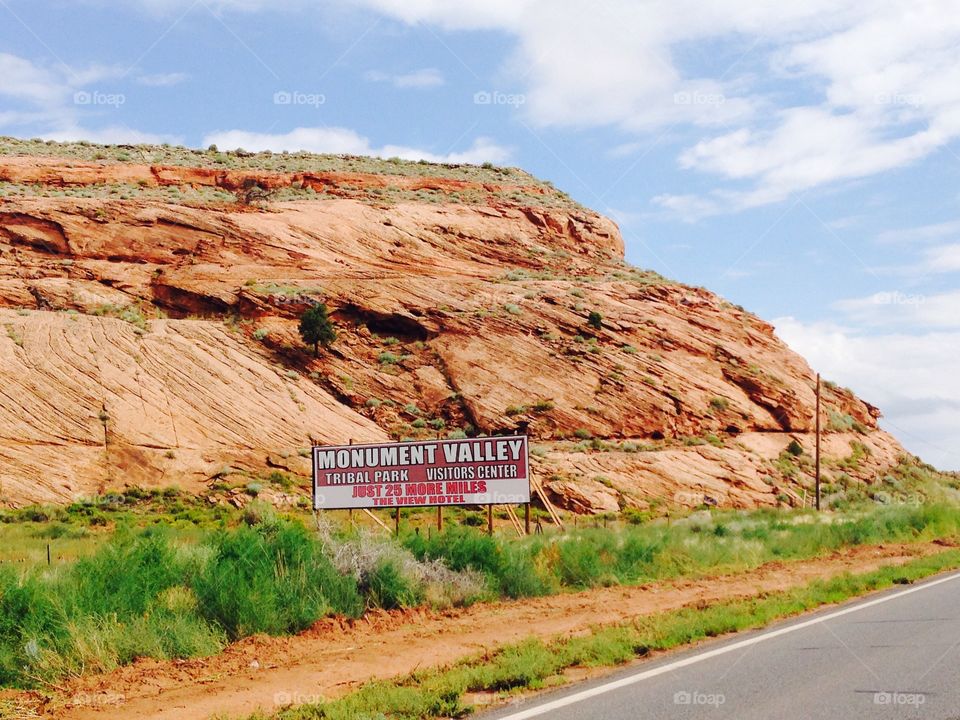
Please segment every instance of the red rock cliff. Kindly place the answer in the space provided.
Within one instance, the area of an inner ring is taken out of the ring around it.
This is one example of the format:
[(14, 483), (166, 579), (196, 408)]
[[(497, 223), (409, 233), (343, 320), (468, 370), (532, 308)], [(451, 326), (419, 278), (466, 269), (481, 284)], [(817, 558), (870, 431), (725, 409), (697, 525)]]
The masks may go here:
[[(306, 484), (310, 443), (526, 430), (534, 439), (536, 468), (562, 506), (579, 511), (610, 511), (655, 503), (749, 505), (800, 502), (809, 483), (808, 457), (783, 453), (792, 439), (811, 450), (815, 377), (805, 362), (776, 338), (770, 325), (705, 290), (682, 286), (624, 264), (622, 240), (614, 224), (521, 173), (430, 171), (421, 166), (376, 172), (227, 168), (18, 155), (0, 158), (0, 499), (2, 503), (61, 502), (126, 485), (178, 485), (202, 492), (216, 479), (241, 482), (280, 470)], [(903, 449), (875, 425), (879, 412), (841, 388), (824, 389), (828, 475), (870, 479), (896, 462)], [(317, 359), (298, 342), (297, 317), (316, 299), (330, 306), (340, 340)]]

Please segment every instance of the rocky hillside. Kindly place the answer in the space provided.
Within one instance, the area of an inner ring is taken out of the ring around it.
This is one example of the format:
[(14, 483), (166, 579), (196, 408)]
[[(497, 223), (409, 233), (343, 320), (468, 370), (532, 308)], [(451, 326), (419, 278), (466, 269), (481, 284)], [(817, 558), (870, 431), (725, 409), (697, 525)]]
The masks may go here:
[[(278, 502), (309, 491), (307, 447), (312, 443), (520, 431), (532, 435), (535, 469), (562, 506), (585, 513), (663, 506), (799, 504), (810, 485), (815, 376), (805, 362), (776, 338), (770, 325), (703, 289), (687, 287), (625, 264), (617, 226), (519, 170), (289, 154), (222, 153), (169, 147), (64, 145), (6, 139), (0, 150), (0, 503), (63, 502), (129, 485), (179, 486), (216, 495), (256, 482)], [(885, 473), (904, 451), (875, 425), (879, 411), (838, 387), (824, 390), (826, 471), (832, 490)], [(340, 339), (317, 359), (299, 341), (296, 321), (305, 308), (319, 300), (330, 306)]]

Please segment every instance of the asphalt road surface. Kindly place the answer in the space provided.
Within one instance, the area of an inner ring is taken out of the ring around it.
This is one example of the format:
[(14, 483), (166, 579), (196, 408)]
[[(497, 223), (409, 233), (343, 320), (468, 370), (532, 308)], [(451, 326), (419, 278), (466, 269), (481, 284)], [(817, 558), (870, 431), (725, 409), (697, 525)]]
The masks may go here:
[(618, 674), (520, 702), (482, 716), (485, 720), (528, 720), (657, 720), (661, 719), (756, 720), (921, 718), (925, 720), (960, 720), (960, 573), (953, 573), (749, 633), (633, 667)]

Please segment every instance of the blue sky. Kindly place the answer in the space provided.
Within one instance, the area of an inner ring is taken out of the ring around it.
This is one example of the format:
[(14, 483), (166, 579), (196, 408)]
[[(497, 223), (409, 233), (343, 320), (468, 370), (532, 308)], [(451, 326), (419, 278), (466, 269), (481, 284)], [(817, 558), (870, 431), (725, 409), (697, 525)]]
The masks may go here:
[(460, 0), (273, 0), (0, 0), (0, 134), (114, 142), (159, 141), (226, 148), (308, 150), (518, 165), (557, 184), (585, 204), (616, 218), (624, 234), (629, 261), (688, 283), (705, 286), (775, 323), (781, 336), (827, 377), (853, 388), (885, 411), (887, 425), (911, 450), (945, 468), (960, 468), (960, 372), (960, 286), (960, 18), (952, 0), (809, 0), (798, 7), (767, 0)]

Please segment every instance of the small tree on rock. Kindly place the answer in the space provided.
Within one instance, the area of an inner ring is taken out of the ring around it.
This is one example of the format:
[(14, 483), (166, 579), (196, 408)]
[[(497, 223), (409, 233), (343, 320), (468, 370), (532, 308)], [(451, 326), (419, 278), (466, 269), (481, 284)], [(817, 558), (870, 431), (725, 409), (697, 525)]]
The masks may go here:
[(327, 347), (336, 340), (336, 333), (325, 304), (320, 303), (309, 308), (301, 316), (299, 326), (299, 332), (304, 343), (313, 345), (315, 357), (317, 356), (319, 345)]
[(597, 330), (601, 330), (603, 326), (603, 319), (601, 313), (597, 311), (590, 311), (588, 318), (588, 325), (593, 328)]

